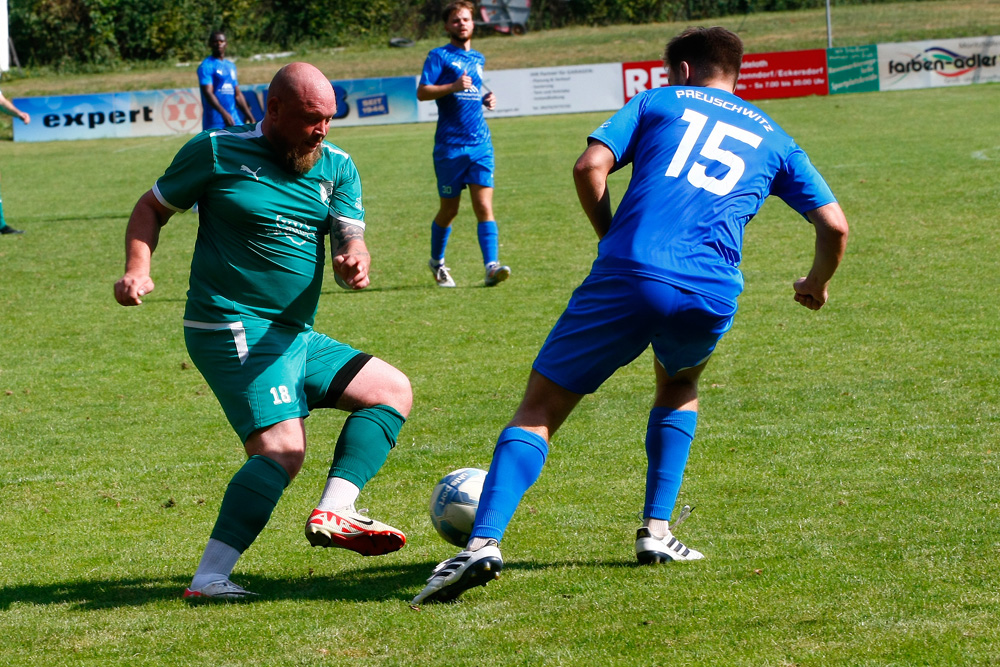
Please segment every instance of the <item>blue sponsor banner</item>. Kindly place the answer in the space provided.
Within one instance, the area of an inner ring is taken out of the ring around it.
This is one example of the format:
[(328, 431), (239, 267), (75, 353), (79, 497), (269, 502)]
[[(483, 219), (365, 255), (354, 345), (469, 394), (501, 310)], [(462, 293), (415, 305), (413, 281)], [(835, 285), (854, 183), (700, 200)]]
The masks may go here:
[(418, 103), (416, 97), (417, 77), (412, 76), (384, 78), (332, 81), (337, 97), (338, 111), (334, 119), (335, 124), (347, 126), (354, 125), (407, 123), (418, 122)]
[(372, 116), (388, 115), (389, 111), (388, 96), (383, 94), (381, 95), (371, 96), (358, 99), (358, 113), (361, 118)]
[[(27, 142), (194, 134), (202, 129), (202, 105), (198, 88), (26, 98), (15, 98), (14, 103), (32, 117), (30, 126), (14, 119), (14, 140)], [(356, 125), (418, 122), (418, 107), (415, 95), (417, 76), (331, 81), (337, 97), (338, 110), (333, 122), (340, 125)], [(267, 84), (240, 86), (250, 108), (257, 120), (263, 119), (267, 101)]]
[(201, 103), (196, 89), (175, 89), (168, 90), (29, 98), (16, 98), (13, 103), (32, 117), (29, 126), (17, 121), (14, 127), (14, 141), (36, 142), (43, 141), (154, 136), (191, 133), (201, 129)]

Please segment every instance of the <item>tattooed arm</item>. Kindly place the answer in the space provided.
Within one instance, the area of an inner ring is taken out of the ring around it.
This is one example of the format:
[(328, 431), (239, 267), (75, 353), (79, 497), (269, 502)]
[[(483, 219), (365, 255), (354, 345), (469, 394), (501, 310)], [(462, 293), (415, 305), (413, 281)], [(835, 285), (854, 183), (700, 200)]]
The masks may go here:
[(364, 239), (364, 226), (356, 223), (339, 220), (333, 220), (331, 239), (333, 269), (339, 278), (338, 282), (346, 283), (347, 288), (357, 290), (363, 289), (369, 285), (369, 275), (370, 257)]

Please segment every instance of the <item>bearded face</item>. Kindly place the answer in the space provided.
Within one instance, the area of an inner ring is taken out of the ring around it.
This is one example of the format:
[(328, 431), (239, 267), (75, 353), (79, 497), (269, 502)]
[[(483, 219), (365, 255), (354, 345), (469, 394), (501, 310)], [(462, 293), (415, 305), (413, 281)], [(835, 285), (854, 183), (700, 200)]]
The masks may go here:
[(269, 100), (269, 125), (267, 134), (275, 148), (284, 167), (294, 174), (302, 175), (310, 171), (321, 157), (322, 143), (329, 129), (329, 123), (336, 110), (336, 102), (332, 90), (323, 89), (321, 94), (291, 98), (286, 101), (274, 100), (274, 105)]
[(281, 155), (283, 166), (289, 171), (298, 175), (303, 175), (309, 172), (317, 163), (321, 155), (322, 150), (321, 146), (317, 146), (316, 148), (305, 153), (301, 153), (295, 148), (290, 147), (285, 149)]

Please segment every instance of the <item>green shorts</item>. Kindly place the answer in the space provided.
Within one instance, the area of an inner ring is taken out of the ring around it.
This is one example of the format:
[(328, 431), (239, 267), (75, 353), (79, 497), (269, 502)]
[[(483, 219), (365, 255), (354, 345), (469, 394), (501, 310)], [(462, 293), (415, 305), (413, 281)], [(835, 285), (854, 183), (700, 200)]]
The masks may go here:
[(267, 323), (247, 322), (207, 323), (184, 320), (185, 341), (189, 355), (220, 402), (228, 420), (243, 442), (256, 430), (290, 419), (305, 418), (313, 408), (333, 407), (345, 389), (371, 356), (310, 329), (298, 330)]

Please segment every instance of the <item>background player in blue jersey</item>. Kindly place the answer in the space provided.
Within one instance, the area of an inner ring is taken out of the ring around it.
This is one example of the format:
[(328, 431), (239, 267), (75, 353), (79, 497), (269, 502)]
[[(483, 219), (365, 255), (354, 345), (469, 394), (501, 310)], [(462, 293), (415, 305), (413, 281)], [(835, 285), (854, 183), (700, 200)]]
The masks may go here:
[[(30, 124), (30, 116), (19, 109), (0, 92), (0, 112), (17, 118), (26, 124)], [(23, 233), (23, 231), (7, 225), (3, 213), (2, 199), (0, 199), (0, 235), (14, 235)]]
[(369, 284), (370, 259), (364, 239), (365, 226), (360, 177), (348, 153), (324, 141), (337, 101), (329, 80), (315, 66), (296, 62), (281, 68), (272, 81), (262, 123), (197, 134), (178, 153), (166, 171), (136, 203), (126, 231), (126, 271), (115, 285), (115, 298), (122, 306), (137, 306), (154, 288), (149, 265), (162, 228), (174, 213), (199, 203), (199, 225), (184, 316), (184, 334), (188, 353), (220, 402), (248, 457), (229, 483), (213, 530), (185, 598), (245, 598), (251, 594), (228, 578), (240, 556), (262, 532), (284, 490), (302, 467), (306, 450), (305, 418), (315, 409), (334, 408), (349, 412), (334, 448), (332, 465), (318, 505), (306, 520), (305, 536), (313, 546), (346, 548), (367, 556), (389, 553), (405, 545), (405, 534), (354, 509), (355, 499), (385, 461), (412, 406), (412, 393), (407, 376), (387, 363), (313, 330), (324, 273), (326, 238), (330, 239), (333, 269), (346, 286), (360, 290)]
[(236, 65), (224, 58), (228, 40), (223, 32), (214, 32), (209, 36), (208, 43), (212, 51), (212, 55), (204, 59), (198, 68), (197, 73), (203, 104), (203, 130), (219, 129), (248, 122), (256, 121), (238, 85)]
[[(637, 532), (635, 547), (639, 563), (697, 560), (704, 556), (673, 537), (669, 524), (697, 423), (697, 381), (719, 339), (730, 328), (743, 284), (739, 269), (744, 229), (769, 194), (776, 194), (813, 224), (816, 240), (813, 264), (807, 275), (793, 283), (794, 300), (815, 311), (826, 303), (828, 285), (844, 254), (848, 233), (848, 222), (825, 182), (793, 140), (758, 109), (733, 95), (742, 59), (740, 37), (722, 28), (687, 29), (668, 43), (665, 56), (669, 86), (639, 94), (589, 137), (589, 146), (573, 168), (578, 197), (600, 240), (592, 271), (573, 296), (536, 358), (521, 406), (499, 437), (467, 549), (438, 566), (414, 602), (450, 600), (469, 588), (490, 582), (504, 566), (498, 545), (524, 493), (537, 479), (547, 455), (550, 438), (585, 394), (592, 393), (616, 371), (653, 345), (656, 387), (646, 433), (647, 471), (643, 526)], [(609, 173), (632, 163), (630, 184), (616, 212), (612, 215), (607, 180)]]
[(477, 233), (485, 267), (485, 286), (493, 286), (509, 278), (510, 268), (500, 263), (498, 255), (498, 230), (493, 211), (494, 157), (490, 131), (485, 121), (483, 108), (495, 109), (496, 97), (492, 91), (484, 93), (483, 78), (484, 56), (471, 48), (473, 3), (462, 0), (448, 4), (441, 13), (450, 40), (449, 44), (432, 50), (426, 59), (417, 90), (417, 98), (422, 101), (436, 100), (438, 116), (435, 138), (434, 162), (440, 200), (439, 209), (431, 226), (431, 257), (429, 265), (438, 285), (442, 287), (456, 287), (445, 261), (445, 254), (452, 224), (459, 210), (461, 192), (468, 184), (474, 212), (478, 221)]

